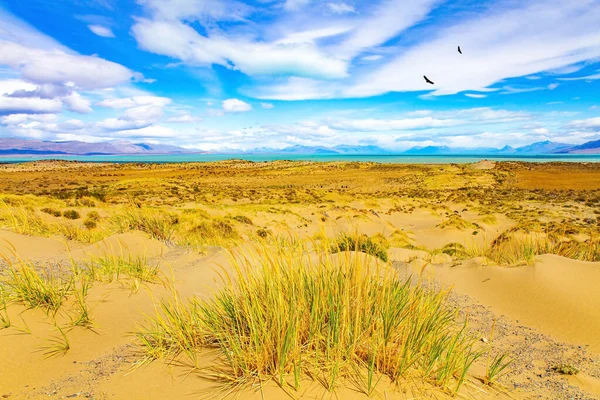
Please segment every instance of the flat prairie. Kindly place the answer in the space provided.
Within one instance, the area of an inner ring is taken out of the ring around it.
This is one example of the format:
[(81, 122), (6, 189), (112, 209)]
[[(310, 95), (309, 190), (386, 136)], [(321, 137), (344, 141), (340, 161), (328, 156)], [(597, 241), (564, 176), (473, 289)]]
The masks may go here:
[(232, 160), (212, 163), (159, 164), (46, 161), (0, 165), (0, 397), (12, 399), (65, 398), (121, 399), (268, 398), (414, 399), (418, 398), (527, 399), (591, 399), (600, 397), (600, 163), (536, 163), (483, 161), (475, 164), (415, 165), (346, 162), (250, 161)]

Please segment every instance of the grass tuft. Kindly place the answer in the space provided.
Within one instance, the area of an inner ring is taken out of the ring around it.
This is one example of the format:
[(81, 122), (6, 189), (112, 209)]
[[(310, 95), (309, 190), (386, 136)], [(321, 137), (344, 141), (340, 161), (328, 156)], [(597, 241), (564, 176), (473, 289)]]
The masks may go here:
[(17, 302), (31, 308), (41, 308), (50, 314), (55, 315), (58, 310), (63, 304), (72, 290), (74, 282), (72, 276), (59, 277), (57, 273), (35, 267), (31, 262), (23, 260), (18, 257), (15, 261), (5, 258), (8, 267), (6, 271), (7, 275), (0, 280), (0, 285), (4, 294), (3, 296), (10, 302)]
[(378, 240), (375, 238), (368, 237), (366, 234), (353, 236), (347, 233), (343, 233), (338, 235), (334, 242), (330, 247), (330, 251), (333, 253), (344, 251), (357, 251), (372, 255), (386, 262), (388, 261), (387, 249), (390, 245), (386, 242)]
[(139, 230), (149, 234), (155, 239), (169, 243), (172, 242), (175, 232), (175, 226), (179, 221), (177, 217), (159, 210), (149, 209), (143, 209), (132, 207), (124, 208), (121, 212), (115, 214), (112, 219), (113, 225), (117, 232), (125, 232), (133, 230)]
[(141, 282), (154, 283), (160, 282), (160, 271), (158, 263), (150, 264), (145, 256), (140, 256), (134, 257), (121, 254), (105, 254), (98, 257), (93, 257), (79, 268), (79, 273), (87, 276), (96, 281), (109, 281), (107, 282), (119, 281), (122, 277), (135, 279)]
[(256, 256), (235, 260), (232, 274), (224, 273), (224, 286), (211, 301), (194, 299), (184, 303), (176, 294), (156, 305), (156, 312), (135, 335), (146, 356), (143, 361), (186, 355), (195, 363), (201, 350), (216, 349), (220, 354), (221, 367), (209, 370), (198, 367), (205, 376), (233, 383), (254, 383), (274, 379), (283, 387), (298, 389), (302, 377), (310, 377), (319, 381), (329, 390), (334, 390), (341, 379), (358, 380), (364, 393), (372, 393), (381, 377), (386, 376), (396, 383), (405, 378), (418, 376), (455, 394), (465, 380), (467, 371), (480, 354), (474, 347), (476, 341), (465, 333), (467, 321), (457, 322), (455, 311), (446, 304), (447, 294), (412, 284), (410, 280), (400, 281), (393, 270), (370, 261), (358, 252), (344, 252), (340, 258), (325, 252), (313, 257), (304, 249), (292, 252), (288, 247), (275, 249), (266, 246), (255, 249)]

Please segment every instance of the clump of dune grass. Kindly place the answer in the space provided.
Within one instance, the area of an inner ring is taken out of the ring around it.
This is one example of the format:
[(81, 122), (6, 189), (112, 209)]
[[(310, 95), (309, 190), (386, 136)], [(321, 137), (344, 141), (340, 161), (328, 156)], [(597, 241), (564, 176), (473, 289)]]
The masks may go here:
[(451, 214), (448, 218), (438, 225), (441, 228), (451, 227), (459, 230), (472, 229), (478, 228), (478, 226), (473, 223), (467, 221), (457, 214)]
[(84, 277), (82, 277), (77, 286), (73, 292), (74, 300), (72, 313), (70, 314), (71, 320), (71, 326), (75, 327), (76, 326), (82, 327), (90, 329), (93, 325), (93, 319), (87, 299), (89, 290), (91, 287), (91, 282)]
[(407, 233), (402, 230), (395, 230), (390, 236), (388, 240), (390, 245), (390, 246), (397, 247), (405, 248), (412, 247), (412, 244), (409, 237)]
[(59, 217), (62, 216), (62, 212), (58, 210), (52, 209), (54, 208), (45, 207), (40, 210), (41, 211), (47, 214), (51, 215), (55, 217)]
[(86, 227), (85, 229), (78, 225), (64, 224), (53, 224), (50, 230), (55, 234), (60, 235), (67, 239), (87, 243), (95, 243), (105, 238), (111, 234), (110, 230), (102, 229), (90, 229)]
[(6, 226), (10, 228), (17, 233), (35, 236), (50, 236), (52, 233), (51, 225), (42, 219), (33, 209), (29, 207), (9, 208), (6, 203), (3, 203), (2, 218), (5, 222)]
[(343, 251), (357, 251), (372, 255), (386, 262), (388, 261), (387, 249), (389, 248), (389, 244), (380, 239), (378, 242), (377, 238), (372, 238), (366, 235), (351, 235), (347, 233), (341, 233), (336, 238), (334, 242), (330, 246), (330, 251), (333, 253)]
[(85, 275), (96, 281), (107, 281), (109, 282), (118, 281), (122, 278), (133, 278), (141, 282), (156, 283), (160, 281), (160, 271), (158, 263), (149, 263), (146, 256), (139, 256), (135, 257), (128, 255), (107, 253), (101, 256), (96, 257), (92, 257), (81, 266), (78, 267), (79, 274)]
[[(467, 321), (458, 321), (456, 312), (447, 303), (447, 292), (437, 291), (399, 279), (395, 271), (357, 252), (344, 252), (336, 256), (325, 251), (312, 258), (307, 252), (265, 246), (256, 248), (252, 256), (238, 258), (233, 263), (233, 272), (223, 274), (223, 288), (210, 300), (181, 300), (176, 293), (156, 305), (156, 313), (136, 333), (138, 343), (145, 355), (144, 363), (160, 358), (171, 359), (186, 355), (203, 376), (234, 384), (253, 384), (273, 379), (284, 388), (299, 388), (302, 380), (308, 377), (319, 382), (329, 390), (334, 390), (339, 383), (348, 380), (358, 382), (362, 391), (371, 394), (383, 376), (399, 384), (403, 379), (418, 378), (455, 394), (465, 381), (469, 367), (482, 355), (475, 348), (476, 339), (466, 334)], [(201, 351), (213, 349), (220, 354), (214, 367), (201, 366), (197, 361)]]
[(125, 232), (133, 230), (139, 230), (149, 234), (154, 238), (166, 242), (172, 242), (176, 230), (175, 226), (179, 221), (177, 216), (155, 209), (127, 207), (114, 215), (112, 219), (113, 226), (117, 232)]
[(67, 275), (63, 276), (49, 270), (43, 270), (34, 266), (31, 262), (18, 258), (15, 260), (4, 258), (8, 266), (6, 270), (6, 275), (0, 278), (0, 287), (2, 288), (3, 296), (9, 302), (15, 302), (20, 303), (30, 308), (40, 308), (53, 315), (58, 311), (72, 291), (74, 282), (72, 276)]
[(493, 225), (498, 223), (497, 217), (493, 214), (491, 213), (487, 213), (482, 216), (481, 221), (482, 222), (489, 225)]
[[(93, 231), (89, 229), (83, 229), (79, 226), (65, 221), (61, 223), (49, 223), (38, 215), (33, 208), (28, 207), (16, 208), (10, 208), (5, 205), (0, 211), (0, 220), (4, 220), (5, 226), (13, 230), (14, 232), (26, 235), (49, 237), (55, 235), (59, 235), (64, 237), (69, 240), (74, 240), (86, 243), (93, 243), (99, 241), (111, 233), (104, 229), (97, 229)], [(41, 212), (49, 212), (55, 210), (49, 209)]]
[(442, 251), (460, 258), (465, 259), (476, 257), (486, 257), (490, 262), (500, 265), (516, 266), (521, 265), (534, 265), (536, 255), (553, 254), (576, 260), (589, 261), (600, 261), (600, 241), (598, 236), (593, 233), (584, 241), (578, 241), (556, 233), (547, 233), (529, 234), (518, 238), (509, 232), (504, 232), (488, 245), (471, 245), (463, 246), (455, 243), (444, 247)]
[(90, 230), (96, 228), (100, 219), (100, 217), (99, 213), (95, 211), (92, 211), (87, 214), (85, 219), (83, 223), (86, 228)]
[(47, 339), (46, 340), (48, 344), (45, 346), (43, 346), (39, 349), (42, 351), (45, 358), (51, 358), (63, 356), (70, 350), (70, 343), (67, 336), (63, 330), (63, 329), (56, 325), (56, 328), (59, 334), (58, 336)]
[(63, 212), (62, 214), (64, 218), (74, 220), (81, 218), (81, 216), (79, 212), (73, 209), (71, 209)]
[(242, 215), (237, 215), (233, 217), (233, 219), (240, 223), (249, 225), (253, 225), (253, 223), (251, 219), (246, 216)]
[(12, 326), (11, 321), (11, 320), (8, 314), (7, 307), (7, 301), (6, 297), (5, 290), (1, 285), (0, 287), (0, 329), (6, 329)]
[(178, 232), (178, 236), (177, 243), (190, 246), (197, 248), (202, 248), (205, 246), (219, 246), (226, 247), (234, 242), (239, 238), (239, 234), (237, 230), (232, 224), (225, 220), (217, 219), (213, 220), (204, 220), (193, 224), (190, 228), (182, 229)]

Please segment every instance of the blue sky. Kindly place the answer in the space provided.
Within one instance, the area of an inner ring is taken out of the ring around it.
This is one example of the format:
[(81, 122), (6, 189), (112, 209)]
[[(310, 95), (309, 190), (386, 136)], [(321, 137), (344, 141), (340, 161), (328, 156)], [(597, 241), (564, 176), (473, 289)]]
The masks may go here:
[[(600, 0), (252, 0), (0, 0), (0, 137), (91, 141), (126, 140), (170, 144), (205, 150), (275, 148), (297, 145), (377, 145), (397, 151), (416, 146), (493, 147), (518, 146), (546, 140), (579, 144), (600, 137)], [(427, 75), (436, 85), (427, 85), (422, 76)]]

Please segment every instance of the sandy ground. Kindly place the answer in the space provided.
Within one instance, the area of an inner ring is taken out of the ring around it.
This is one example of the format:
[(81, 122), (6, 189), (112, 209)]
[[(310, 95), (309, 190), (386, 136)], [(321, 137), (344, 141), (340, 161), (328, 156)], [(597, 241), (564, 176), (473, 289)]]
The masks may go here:
[[(478, 246), (490, 245), (501, 233), (538, 221), (566, 221), (579, 228), (594, 214), (596, 192), (587, 191), (570, 194), (566, 190), (576, 190), (587, 177), (593, 177), (586, 190), (595, 188), (599, 172), (588, 165), (574, 172), (575, 180), (556, 178), (557, 173), (571, 166), (556, 166), (550, 190), (561, 186), (566, 191), (544, 192), (536, 177), (548, 174), (537, 166), (527, 169), (509, 164), (482, 162), (469, 167), (433, 166), (405, 170), (391, 166), (347, 166), (331, 165), (331, 169), (293, 164), (281, 179), (272, 164), (249, 166), (245, 163), (199, 169), (161, 166), (138, 170), (127, 166), (84, 165), (75, 176), (52, 178), (52, 172), (73, 170), (74, 165), (38, 163), (25, 166), (0, 166), (2, 193), (19, 194), (24, 179), (39, 180), (53, 190), (62, 191), (69, 179), (106, 183), (107, 202), (96, 207), (103, 218), (110, 216), (114, 208), (126, 202), (123, 188), (139, 188), (141, 200), (163, 205), (170, 213), (196, 209), (214, 219), (244, 214), (253, 220), (253, 225), (236, 224), (243, 241), (259, 228), (306, 239), (321, 234), (331, 236), (347, 231), (382, 236), (391, 242), (390, 263), (404, 276), (423, 272), (424, 282), (438, 288), (452, 287), (451, 303), (469, 317), (470, 331), (499, 350), (509, 351), (515, 362), (498, 386), (490, 388), (477, 383), (485, 366), (475, 365), (470, 382), (460, 395), (465, 398), (600, 399), (600, 299), (596, 285), (600, 280), (600, 262), (577, 261), (554, 255), (538, 255), (533, 265), (515, 267), (495, 266), (482, 259), (459, 260), (437, 250), (450, 243)], [(132, 365), (139, 357), (131, 334), (144, 320), (144, 314), (154, 313), (154, 302), (169, 293), (162, 284), (143, 285), (136, 293), (122, 281), (93, 286), (89, 298), (95, 320), (94, 329), (74, 328), (67, 333), (71, 349), (62, 357), (44, 358), (44, 350), (61, 334), (41, 310), (28, 310), (16, 305), (8, 309), (13, 328), (0, 330), (0, 397), (12, 399), (69, 398), (118, 399), (175, 399), (219, 397), (221, 388), (190, 373), (185, 364), (156, 362), (135, 370)], [(0, 232), (0, 253), (10, 258), (16, 253), (43, 267), (53, 268), (108, 253), (145, 257), (159, 264), (166, 280), (171, 278), (182, 297), (209, 298), (219, 286), (219, 268), (227, 268), (230, 259), (224, 250), (209, 246), (201, 251), (151, 238), (147, 232), (134, 231), (113, 234), (91, 245), (57, 236), (39, 237), (15, 233), (8, 223)], [(332, 394), (307, 381), (300, 392), (290, 397), (315, 398), (366, 398), (350, 387)], [(374, 399), (446, 398), (444, 394), (434, 390), (405, 392), (382, 384)], [(143, 191), (166, 183), (179, 185), (202, 175), (203, 187), (181, 189), (178, 196), (156, 195), (147, 198)], [(233, 396), (253, 399), (287, 397), (274, 383), (260, 388), (247, 388)], [(576, 366), (581, 372), (574, 376), (563, 376), (551, 369), (561, 363)], [(458, 215), (465, 225), (441, 225)], [(237, 181), (233, 173), (238, 169), (245, 171), (244, 180)], [(415, 188), (431, 192), (421, 197), (410, 191)], [(398, 231), (410, 244), (397, 245)], [(290, 189), (284, 184), (299, 185), (302, 178), (309, 184)], [(587, 235), (578, 231), (572, 235), (586, 241)], [(490, 328), (496, 320), (495, 336), (490, 339)], [(58, 323), (65, 322), (67, 315), (58, 315)], [(54, 208), (64, 200), (51, 199)], [(214, 355), (206, 354), (205, 363), (210, 363)], [(499, 184), (498, 192), (486, 193)], [(50, 221), (63, 221), (43, 215)], [(575, 204), (578, 195), (584, 199)]]

